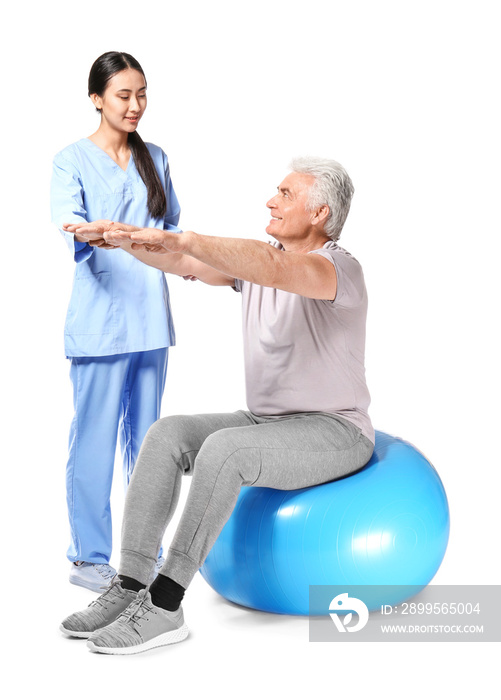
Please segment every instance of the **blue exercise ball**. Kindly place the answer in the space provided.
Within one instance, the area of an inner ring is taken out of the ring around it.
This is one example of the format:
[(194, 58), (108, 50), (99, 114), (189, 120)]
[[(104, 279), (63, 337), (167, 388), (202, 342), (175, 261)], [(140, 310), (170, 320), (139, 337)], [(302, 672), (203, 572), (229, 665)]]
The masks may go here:
[(370, 610), (379, 609), (382, 604), (394, 604), (410, 597), (426, 586), (437, 572), (445, 554), (449, 533), (449, 512), (446, 494), (439, 476), (428, 460), (410, 443), (377, 430), (375, 449), (370, 462), (358, 472), (333, 482), (294, 491), (286, 491), (257, 487), (242, 487), (235, 509), (200, 570), (203, 577), (215, 591), (232, 602), (254, 609), (276, 613), (301, 615), (324, 614), (325, 610), (310, 609), (309, 586), (335, 586), (352, 592), (363, 586), (367, 595), (364, 601)]

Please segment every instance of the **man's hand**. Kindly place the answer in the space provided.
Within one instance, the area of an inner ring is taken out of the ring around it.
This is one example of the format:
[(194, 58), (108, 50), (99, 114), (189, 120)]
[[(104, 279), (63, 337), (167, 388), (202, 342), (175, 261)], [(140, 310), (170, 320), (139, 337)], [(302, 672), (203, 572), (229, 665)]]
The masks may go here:
[(182, 242), (186, 235), (178, 233), (156, 229), (136, 229), (132, 232), (127, 230), (121, 230), (113, 227), (104, 233), (104, 238), (107, 243), (113, 246), (120, 245), (125, 241), (131, 242), (131, 249), (135, 251), (144, 251), (157, 254), (182, 253), (183, 249)]

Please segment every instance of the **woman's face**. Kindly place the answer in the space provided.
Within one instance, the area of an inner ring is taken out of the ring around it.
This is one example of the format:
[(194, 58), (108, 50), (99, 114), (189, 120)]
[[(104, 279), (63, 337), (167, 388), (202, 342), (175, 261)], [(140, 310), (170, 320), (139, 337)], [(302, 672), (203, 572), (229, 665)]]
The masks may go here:
[(130, 133), (135, 131), (147, 105), (146, 90), (146, 82), (144, 76), (139, 71), (129, 68), (112, 76), (108, 83), (102, 97), (92, 93), (91, 98), (96, 108), (100, 110), (102, 121), (108, 126), (118, 131)]

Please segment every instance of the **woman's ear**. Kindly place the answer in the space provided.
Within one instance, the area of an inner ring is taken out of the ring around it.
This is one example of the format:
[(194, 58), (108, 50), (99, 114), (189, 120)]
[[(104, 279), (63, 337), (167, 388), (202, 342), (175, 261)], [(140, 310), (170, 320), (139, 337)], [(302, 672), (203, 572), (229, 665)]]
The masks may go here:
[(90, 98), (94, 105), (97, 111), (101, 111), (102, 107), (102, 100), (100, 96), (95, 93), (94, 93), (90, 95)]

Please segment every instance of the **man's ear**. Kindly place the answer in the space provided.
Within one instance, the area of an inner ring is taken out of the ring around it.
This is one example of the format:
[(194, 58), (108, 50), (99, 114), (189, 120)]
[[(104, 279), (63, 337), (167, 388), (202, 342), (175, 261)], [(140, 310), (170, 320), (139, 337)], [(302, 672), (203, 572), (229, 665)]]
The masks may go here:
[(324, 204), (316, 211), (312, 221), (313, 225), (320, 225), (324, 224), (328, 217), (330, 212), (330, 209), (328, 205)]

